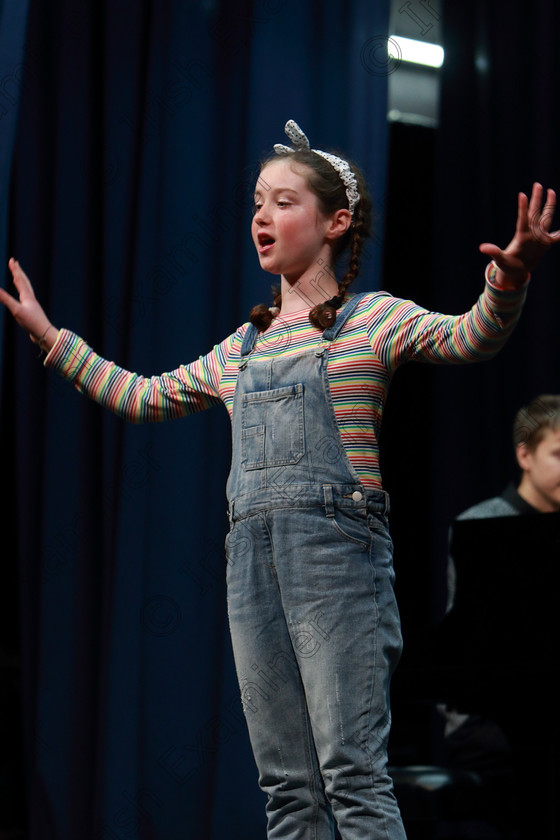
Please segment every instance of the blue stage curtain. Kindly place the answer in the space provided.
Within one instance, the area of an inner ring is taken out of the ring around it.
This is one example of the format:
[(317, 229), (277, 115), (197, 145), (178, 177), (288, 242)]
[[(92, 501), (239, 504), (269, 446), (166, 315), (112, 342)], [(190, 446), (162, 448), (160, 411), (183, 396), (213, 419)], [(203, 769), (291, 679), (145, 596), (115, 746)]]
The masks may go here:
[[(4, 266), (6, 262), (6, 249), (8, 206), (8, 200), (13, 150), (25, 64), (25, 46), (29, 0), (1, 0), (0, 5), (0, 264)], [(4, 319), (0, 315), (0, 341), (2, 340)], [(2, 399), (1, 380), (1, 367), (0, 370), (0, 400)]]
[[(145, 375), (169, 370), (204, 353), (245, 321), (252, 304), (270, 299), (271, 278), (260, 271), (250, 236), (251, 193), (258, 159), (284, 138), (285, 120), (298, 120), (316, 148), (338, 147), (364, 166), (377, 208), (377, 233), (368, 247), (359, 288), (379, 288), (387, 147), (386, 108), (388, 2), (336, 0), (172, 1), (92, 0), (30, 4), (17, 138), (11, 167), (9, 148), (2, 148), (2, 186), (11, 178), (9, 224), (0, 232), (28, 274), (54, 324), (76, 330), (104, 356)], [(11, 321), (4, 319), (2, 426), (10, 456), (3, 480), (14, 488), (3, 529), (13, 535), (9, 557), (18, 565), (30, 840), (210, 839), (255, 840), (264, 834), (264, 803), (247, 737), (230, 650), (225, 599), (223, 541), (227, 528), (225, 486), (230, 457), (229, 420), (221, 407), (177, 423), (132, 427), (76, 394), (68, 384), (43, 370), (36, 349)], [(21, 23), (6, 59), (9, 71), (23, 45), (26, 4), (17, 0)], [(1, 44), (13, 40), (12, 3), (2, 0)]]

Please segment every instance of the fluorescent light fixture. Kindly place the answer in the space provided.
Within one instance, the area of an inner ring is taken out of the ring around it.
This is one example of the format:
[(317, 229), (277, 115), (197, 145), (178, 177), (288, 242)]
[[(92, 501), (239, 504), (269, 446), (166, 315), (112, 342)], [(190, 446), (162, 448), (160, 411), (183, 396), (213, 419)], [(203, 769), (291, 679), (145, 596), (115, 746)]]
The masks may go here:
[(388, 56), (398, 62), (403, 61), (438, 68), (442, 66), (444, 58), (444, 49), (439, 45), (420, 41), (399, 36), (391, 35), (388, 40)]

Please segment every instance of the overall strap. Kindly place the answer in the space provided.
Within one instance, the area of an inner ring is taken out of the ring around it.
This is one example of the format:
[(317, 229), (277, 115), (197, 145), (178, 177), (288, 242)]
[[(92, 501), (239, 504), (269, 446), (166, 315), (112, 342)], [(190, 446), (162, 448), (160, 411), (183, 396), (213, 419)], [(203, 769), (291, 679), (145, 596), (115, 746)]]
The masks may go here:
[(323, 331), (323, 340), (328, 341), (333, 341), (338, 335), (361, 301), (368, 293), (364, 292), (355, 295), (339, 312), (335, 322), (332, 326)]
[(248, 355), (252, 350), (254, 346), (256, 339), (258, 335), (258, 330), (253, 323), (249, 323), (247, 330), (244, 336), (240, 352), (241, 357)]

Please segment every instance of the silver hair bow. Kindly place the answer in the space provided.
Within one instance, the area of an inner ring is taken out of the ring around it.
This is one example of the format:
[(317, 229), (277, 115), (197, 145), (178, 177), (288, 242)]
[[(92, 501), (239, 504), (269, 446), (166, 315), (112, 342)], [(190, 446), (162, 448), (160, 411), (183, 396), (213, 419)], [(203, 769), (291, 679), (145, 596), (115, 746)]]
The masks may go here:
[(349, 209), (352, 216), (354, 215), (354, 210), (360, 199), (356, 178), (347, 161), (332, 154), (315, 149), (311, 149), (309, 141), (305, 134), (300, 128), (295, 121), (289, 120), (285, 126), (285, 133), (291, 141), (294, 148), (289, 147), (281, 144), (275, 144), (273, 148), (277, 155), (288, 155), (300, 150), (309, 150), (319, 155), (329, 162), (338, 174), (345, 186)]

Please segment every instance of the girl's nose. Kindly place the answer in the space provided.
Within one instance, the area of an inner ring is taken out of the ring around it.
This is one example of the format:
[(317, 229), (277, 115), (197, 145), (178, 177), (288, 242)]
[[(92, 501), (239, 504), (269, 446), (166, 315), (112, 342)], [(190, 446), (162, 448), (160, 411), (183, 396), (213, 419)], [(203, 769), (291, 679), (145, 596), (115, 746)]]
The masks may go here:
[(258, 208), (255, 209), (254, 220), (256, 224), (262, 224), (266, 223), (269, 219), (270, 213), (265, 209), (265, 205), (261, 204)]

